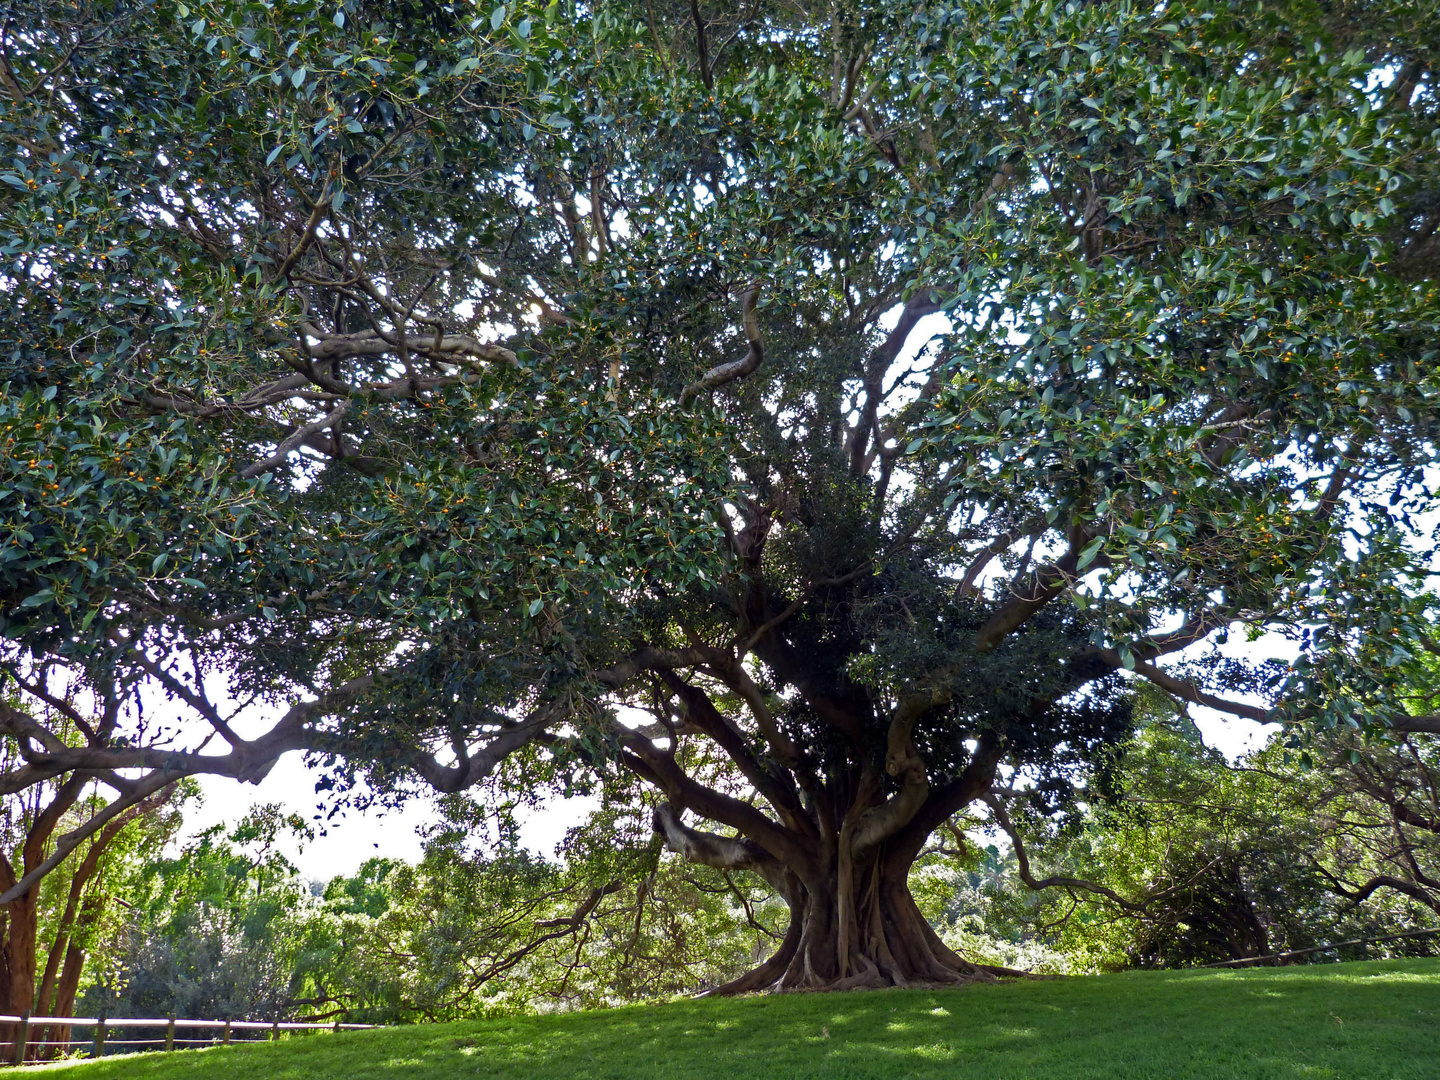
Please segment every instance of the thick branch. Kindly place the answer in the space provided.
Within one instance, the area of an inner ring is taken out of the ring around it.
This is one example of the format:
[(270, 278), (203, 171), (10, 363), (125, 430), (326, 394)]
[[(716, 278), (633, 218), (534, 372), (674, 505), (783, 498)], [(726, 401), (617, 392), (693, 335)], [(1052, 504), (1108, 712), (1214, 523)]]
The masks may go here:
[[(1269, 710), (1259, 707), (1220, 698), (1204, 692), (1193, 684), (1172, 676), (1155, 666), (1147, 663), (1136, 662), (1134, 671), (1173, 695), (1186, 701), (1263, 723), (1271, 722)], [(1114, 658), (1116, 666), (1120, 666), (1120, 657), (1115, 653)]]
[(1400, 717), (1390, 718), (1386, 725), (1390, 730), (1406, 733), (1423, 733), (1440, 734), (1440, 714)]
[(620, 760), (625, 766), (663, 792), (674, 807), (692, 809), (705, 818), (731, 827), (775, 858), (804, 872), (812, 862), (809, 853), (814, 844), (810, 838), (786, 828), (746, 802), (704, 786), (687, 775), (671, 755), (657, 751), (645, 741), (638, 738), (629, 739), (629, 750), (621, 754)]
[[(1078, 575), (1081, 550), (1094, 536), (1088, 528), (1073, 529), (1069, 550), (1053, 563), (1038, 568), (1033, 574), (1027, 588), (1016, 592), (982, 625), (977, 638), (977, 651), (991, 652), (1008, 636), (1074, 583)], [(1092, 560), (1088, 568), (1100, 568), (1108, 564), (1103, 556)]]
[(745, 736), (718, 710), (702, 690), (687, 682), (673, 671), (666, 668), (657, 668), (657, 672), (665, 683), (682, 700), (691, 723), (719, 745), (751, 784), (771, 805), (790, 828), (813, 833), (813, 826), (800, 804), (798, 793), (785, 777), (777, 775), (766, 769), (755, 757), (746, 744)]
[[(237, 742), (227, 754), (211, 755), (156, 746), (106, 746), (68, 747), (36, 751), (21, 740), (21, 750), (30, 765), (53, 776), (76, 771), (94, 773), (128, 769), (155, 769), (169, 780), (191, 775), (219, 775), (254, 783), (264, 778), (279, 757), (291, 750), (313, 748), (319, 736), (305, 726), (310, 719), (346, 708), (375, 684), (374, 676), (360, 676), (316, 700), (297, 703), (268, 732), (252, 740)], [(36, 723), (22, 712), (0, 700), (0, 734), (27, 735)], [(0, 795), (16, 793), (36, 780), (19, 776), (25, 770), (15, 770), (0, 776)]]
[(682, 406), (686, 405), (702, 392), (714, 389), (733, 381), (744, 378), (759, 368), (764, 358), (764, 342), (755, 310), (760, 288), (756, 285), (747, 289), (742, 296), (742, 321), (748, 344), (748, 351), (742, 359), (717, 366), (706, 372), (699, 381), (691, 384), (682, 391), (680, 402)]
[(456, 747), (458, 761), (454, 766), (444, 766), (432, 755), (418, 752), (402, 756), (401, 763), (413, 769), (437, 791), (451, 793), (468, 788), (488, 777), (504, 759), (530, 742), (549, 725), (568, 713), (568, 702), (557, 699), (533, 711), (524, 721), (503, 729), (478, 751), (463, 745)]
[(732, 838), (693, 829), (685, 825), (676, 809), (666, 801), (657, 807), (653, 816), (653, 826), (669, 848), (690, 862), (726, 870), (747, 870), (758, 874), (779, 891), (787, 893), (793, 890), (793, 881), (787, 881), (788, 872), (783, 864), (757, 844), (743, 837)]

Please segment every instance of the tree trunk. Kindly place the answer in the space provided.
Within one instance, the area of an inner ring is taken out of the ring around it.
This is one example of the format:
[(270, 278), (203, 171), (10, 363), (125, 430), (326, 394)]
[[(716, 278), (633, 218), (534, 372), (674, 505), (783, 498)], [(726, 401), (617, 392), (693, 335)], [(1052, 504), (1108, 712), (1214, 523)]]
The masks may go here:
[[(837, 871), (826, 880), (802, 887), (796, 902), (791, 904), (791, 926), (777, 954), (754, 972), (714, 992), (719, 994), (762, 989), (821, 989), (946, 984), (993, 977), (985, 967), (968, 962), (945, 945), (917, 907), (907, 886), (908, 865), (901, 868), (878, 854), (847, 876)], [(849, 875), (848, 887), (841, 882)]]
[[(24, 896), (8, 904), (5, 942), (6, 980), (0, 991), (4, 995), (3, 1012), (12, 1015), (32, 1012), (34, 1008), (36, 967), (36, 943), (38, 928), (38, 903), (37, 890), (33, 889)], [(17, 1027), (13, 1024), (0, 1025), (0, 1041), (13, 1043), (17, 1036)]]
[(751, 841), (701, 832), (685, 826), (672, 808), (664, 804), (656, 811), (655, 824), (671, 848), (693, 862), (733, 869), (746, 869), (761, 875), (786, 899), (790, 924), (779, 948), (768, 960), (744, 975), (707, 993), (714, 996), (766, 990), (807, 990), (947, 984), (1011, 973), (967, 961), (945, 945), (920, 911), (909, 891), (908, 874), (921, 845), (898, 840), (863, 850), (858, 861), (839, 857), (849, 838), (841, 831), (821, 840), (802, 865), (791, 867), (779, 862)]
[[(67, 949), (51, 1015), (62, 1017), (72, 1017), (79, 984), (86, 960), (86, 951), (74, 944), (70, 944)], [(58, 1057), (67, 1052), (72, 1028), (68, 1025), (51, 1026), (46, 1037), (53, 1045), (48, 1056)]]
[[(750, 870), (765, 879), (788, 903), (790, 923), (779, 950), (761, 966), (709, 993), (728, 994), (769, 989), (789, 990), (946, 984), (1018, 973), (969, 962), (944, 944), (916, 905), (908, 886), (909, 872), (931, 832), (990, 788), (1000, 754), (998, 740), (984, 740), (962, 773), (932, 787), (909, 739), (909, 727), (893, 724), (886, 771), (893, 780), (889, 796), (877, 772), (862, 766), (821, 785), (812, 775), (806, 800), (788, 800), (783, 791), (770, 799), (784, 825), (737, 801), (717, 797), (670, 771), (674, 761), (658, 755), (626, 761), (633, 770), (668, 791), (672, 800), (691, 799), (697, 810), (729, 824), (742, 834), (731, 837), (697, 830), (685, 825), (675, 801), (662, 802), (655, 810), (654, 827), (669, 848), (692, 862), (730, 870)], [(758, 789), (772, 786), (765, 772), (750, 768)], [(705, 721), (706, 713), (692, 707), (688, 716)]]

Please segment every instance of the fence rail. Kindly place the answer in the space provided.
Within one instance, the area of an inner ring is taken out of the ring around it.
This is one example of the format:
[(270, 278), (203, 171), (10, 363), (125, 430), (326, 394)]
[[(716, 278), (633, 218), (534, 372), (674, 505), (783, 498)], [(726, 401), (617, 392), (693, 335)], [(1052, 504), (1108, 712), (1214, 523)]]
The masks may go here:
[(1262, 956), (1248, 957), (1200, 965), (1205, 968), (1216, 968), (1237, 967), (1277, 960), (1287, 959), (1345, 948), (1409, 938), (1419, 938), (1440, 934), (1440, 927), (1425, 930), (1415, 931), (1358, 939)]
[[(285, 1031), (339, 1031), (368, 1029), (376, 1026), (367, 1024), (306, 1022), (209, 1020), (168, 1017), (154, 1018), (62, 1017), (0, 1014), (0, 1026), (12, 1028), (12, 1038), (0, 1040), (6, 1059), (15, 1066), (42, 1063), (42, 1058), (29, 1056), (32, 1050), (59, 1047), (64, 1054), (72, 1047), (89, 1043), (92, 1057), (102, 1057), (107, 1047), (163, 1047), (168, 1051), (180, 1046), (231, 1044), (232, 1034), (265, 1032), (272, 1041)], [(163, 1036), (145, 1039), (112, 1039), (108, 1036), (114, 1029), (164, 1028)], [(31, 1038), (31, 1031), (38, 1028), (43, 1035), (46, 1029), (65, 1029), (65, 1039)], [(176, 1032), (182, 1029), (208, 1030), (214, 1033), (204, 1038), (176, 1038)], [(94, 1028), (91, 1040), (77, 1040), (69, 1037), (69, 1030), (78, 1027)], [(242, 1037), (239, 1041), (255, 1042), (263, 1039)]]

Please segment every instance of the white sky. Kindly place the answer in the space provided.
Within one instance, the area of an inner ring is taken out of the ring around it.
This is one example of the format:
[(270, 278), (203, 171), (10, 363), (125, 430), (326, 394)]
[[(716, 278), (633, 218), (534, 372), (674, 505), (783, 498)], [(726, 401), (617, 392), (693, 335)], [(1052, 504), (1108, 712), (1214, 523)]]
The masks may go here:
[[(421, 857), (420, 827), (440, 821), (432, 800), (418, 797), (399, 810), (362, 812), (351, 809), (325, 823), (325, 833), (302, 847), (290, 840), (280, 844), (306, 880), (329, 881), (333, 876), (353, 874), (366, 859), (379, 856), (415, 862)], [(202, 777), (200, 783), (204, 804), (187, 808), (181, 842), (216, 824), (233, 824), (257, 804), (274, 803), (310, 821), (316, 813), (315, 776), (306, 767), (302, 754), (294, 753), (284, 756), (259, 785), (242, 784), (224, 777)], [(581, 821), (599, 802), (588, 797), (555, 801), (536, 813), (517, 808), (516, 815), (522, 824), (522, 840), (532, 852), (552, 859), (567, 830)]]

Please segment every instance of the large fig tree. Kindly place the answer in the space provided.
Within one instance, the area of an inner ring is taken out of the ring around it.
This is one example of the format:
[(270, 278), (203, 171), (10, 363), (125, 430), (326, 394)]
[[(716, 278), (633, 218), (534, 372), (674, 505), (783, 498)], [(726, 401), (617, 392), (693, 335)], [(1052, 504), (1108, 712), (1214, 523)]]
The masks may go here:
[[(1273, 4), (858, 0), (823, 5), (607, 0), (588, 6), (83, 1), (7, 25), (3, 54), (4, 244), (0, 601), (5, 668), (36, 706), (3, 713), (26, 763), (0, 778), (0, 792), (77, 769), (114, 779), (120, 803), (185, 772), (256, 778), (284, 751), (308, 750), (332, 786), (361, 776), (373, 787), (630, 783), (652, 794), (656, 830), (686, 859), (761, 875), (790, 906), (790, 927), (776, 955), (725, 989), (903, 984), (986, 974), (940, 942), (909, 895), (906, 874), (931, 833), (999, 783), (1044, 803), (1128, 726), (1126, 681), (1146, 678), (1184, 702), (1297, 723), (1410, 724), (1391, 691), (1429, 639), (1422, 594), (1434, 547), (1418, 526), (1432, 506), (1440, 205), (1434, 19), (1387, 0)], [(1289, 669), (1201, 661), (1210, 641), (1269, 632), (1294, 636), (1302, 659)], [(95, 696), (107, 721), (67, 744), (48, 734), (44, 696), (65, 679)]]

